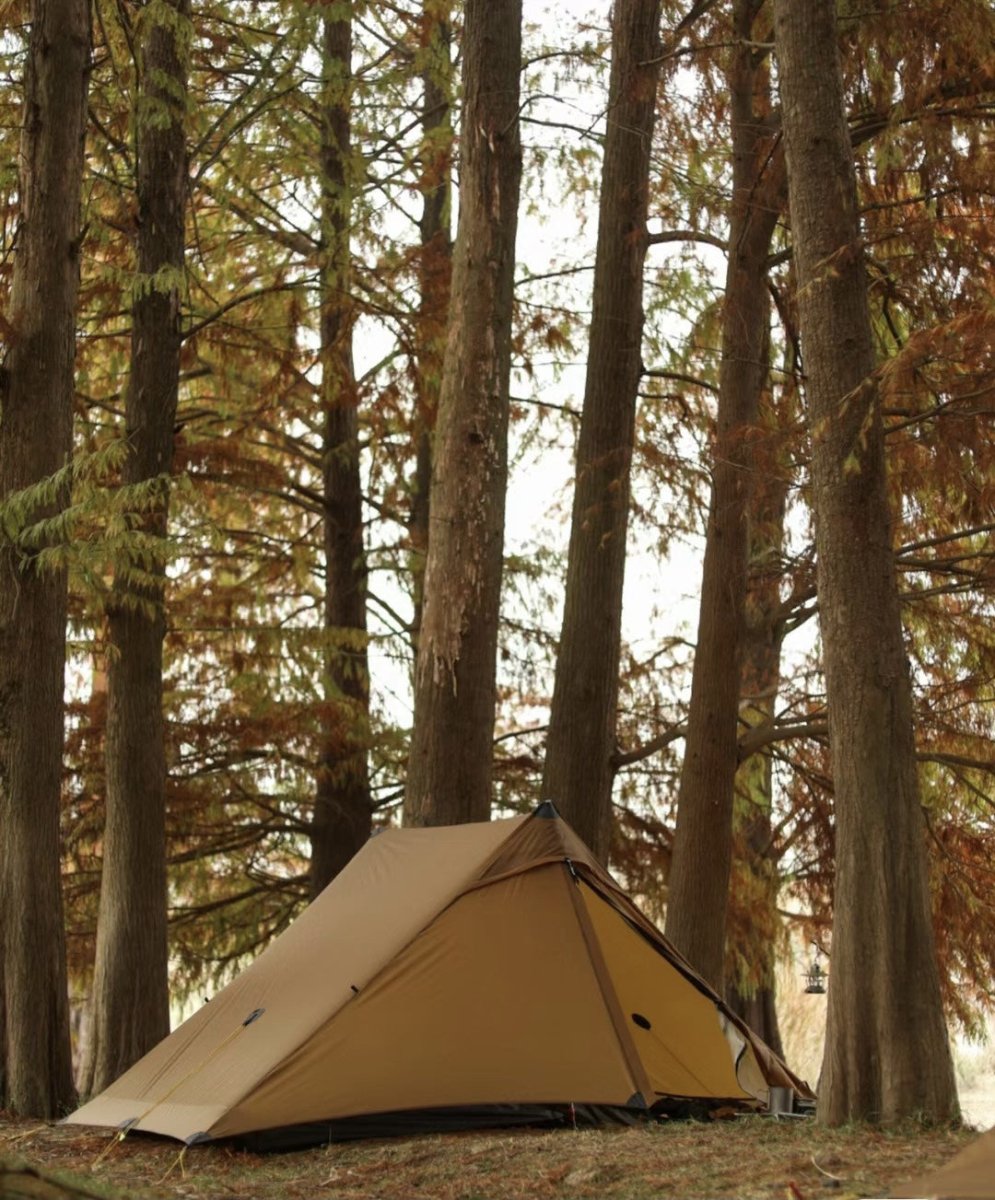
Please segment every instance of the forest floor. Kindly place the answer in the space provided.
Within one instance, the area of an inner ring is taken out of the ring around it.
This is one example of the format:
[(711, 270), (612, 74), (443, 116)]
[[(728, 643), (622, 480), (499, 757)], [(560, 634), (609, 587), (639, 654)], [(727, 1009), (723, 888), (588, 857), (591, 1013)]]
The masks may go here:
[[(948, 1160), (975, 1135), (968, 1131), (909, 1129), (895, 1134), (861, 1126), (827, 1131), (810, 1121), (750, 1117), (706, 1123), (681, 1122), (618, 1130), (447, 1134), (347, 1143), (301, 1152), (258, 1156), (221, 1145), (193, 1147), (181, 1154), (177, 1143), (137, 1134), (118, 1141), (108, 1132), (5, 1118), (0, 1113), (0, 1163), (16, 1159), (42, 1169), (80, 1189), (76, 1194), (156, 1200), (449, 1200), (655, 1200), (670, 1197), (734, 1198), (741, 1200), (837, 1200), (885, 1196), (900, 1183)], [(0, 1196), (73, 1194), (57, 1192), (5, 1192), (0, 1171)]]

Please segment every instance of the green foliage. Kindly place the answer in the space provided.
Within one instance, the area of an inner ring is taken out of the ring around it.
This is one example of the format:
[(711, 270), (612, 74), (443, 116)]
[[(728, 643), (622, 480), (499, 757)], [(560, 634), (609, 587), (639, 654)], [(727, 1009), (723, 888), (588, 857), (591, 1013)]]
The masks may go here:
[(68, 573), (73, 586), (83, 591), (98, 612), (109, 600), (108, 579), (115, 578), (123, 586), (115, 601), (154, 614), (158, 575), (175, 549), (164, 537), (146, 529), (148, 515), (160, 512), (171, 482), (167, 475), (135, 484), (112, 484), (127, 454), (127, 443), (118, 438), (91, 452), (80, 454), (59, 471), (27, 488), (8, 494), (0, 504), (0, 536), (16, 553), (21, 567), (43, 573)]

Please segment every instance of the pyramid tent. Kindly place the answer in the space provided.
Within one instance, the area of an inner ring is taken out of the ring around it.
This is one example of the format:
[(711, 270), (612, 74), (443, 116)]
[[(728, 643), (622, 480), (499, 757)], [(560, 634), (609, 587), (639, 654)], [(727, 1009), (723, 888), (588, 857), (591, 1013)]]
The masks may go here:
[(71, 1123), (135, 1128), (195, 1142), (268, 1130), (290, 1130), (374, 1114), (419, 1114), (447, 1112), (482, 1117), (515, 1107), (592, 1105), (643, 1110), (669, 1097), (763, 1103), (772, 1085), (812, 1094), (730, 1010), (631, 902), (549, 803), (530, 816), (462, 826), (386, 830), (375, 837), (289, 928), (231, 983), (102, 1093), (71, 1115)]
[(968, 1146), (945, 1165), (934, 1172), (902, 1186), (891, 1194), (896, 1197), (934, 1198), (938, 1200), (995, 1200), (995, 1127)]

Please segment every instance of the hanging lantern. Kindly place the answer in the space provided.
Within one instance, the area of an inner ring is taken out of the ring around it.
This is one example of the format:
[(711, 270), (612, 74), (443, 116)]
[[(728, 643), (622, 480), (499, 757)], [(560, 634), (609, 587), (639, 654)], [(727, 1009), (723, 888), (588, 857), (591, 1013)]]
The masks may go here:
[(810, 966), (804, 975), (806, 981), (805, 994), (825, 994), (828, 977), (828, 973), (821, 965), (819, 961), (820, 949), (816, 946), (814, 955)]

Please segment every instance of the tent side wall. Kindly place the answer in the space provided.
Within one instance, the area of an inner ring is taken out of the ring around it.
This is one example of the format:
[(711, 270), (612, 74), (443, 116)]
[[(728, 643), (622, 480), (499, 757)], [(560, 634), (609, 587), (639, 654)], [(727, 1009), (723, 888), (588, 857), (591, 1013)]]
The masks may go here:
[(736, 1051), (725, 1035), (716, 1002), (695, 987), (610, 904), (582, 881), (578, 888), (586, 913), (597, 936), (622, 1012), (651, 1085), (648, 1103), (663, 1095), (694, 1098), (751, 1099), (739, 1084), (736, 1073)]
[(215, 1136), (367, 1113), (467, 1105), (592, 1103), (625, 1106), (639, 1087), (620, 1044), (569, 897), (573, 882), (563, 862), (524, 871), (471, 890), (454, 902), (336, 1016), (209, 1131)]
[[(616, 912), (701, 995), (715, 1005), (725, 1023), (723, 1027), (729, 1040), (746, 1043), (745, 1053), (741, 1054), (738, 1073), (739, 1082), (748, 1093), (766, 1104), (766, 1092), (771, 1086), (791, 1088), (800, 1098), (815, 1100), (815, 1094), (809, 1084), (793, 1073), (776, 1053), (740, 1018), (727, 1006), (723, 1000), (668, 941), (660, 931), (602, 869), (589, 870), (586, 866), (580, 869), (581, 878)], [(763, 1087), (755, 1086), (759, 1080), (763, 1081)]]
[(371, 839), (325, 891), (243, 972), (113, 1084), (66, 1119), (69, 1123), (115, 1127), (133, 1121), (135, 1127), (185, 1140), (208, 1129), (318, 1030), (408, 944), (450, 901), (465, 890), (501, 846), (528, 818), (433, 829), (389, 830)]

